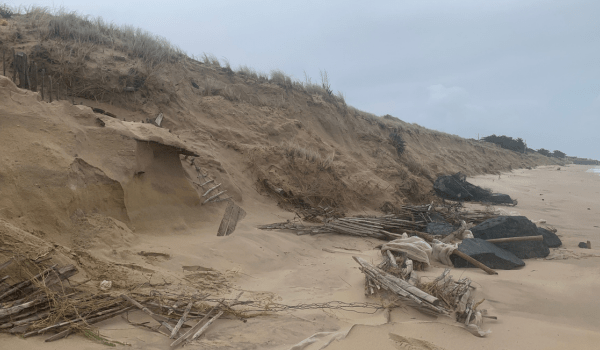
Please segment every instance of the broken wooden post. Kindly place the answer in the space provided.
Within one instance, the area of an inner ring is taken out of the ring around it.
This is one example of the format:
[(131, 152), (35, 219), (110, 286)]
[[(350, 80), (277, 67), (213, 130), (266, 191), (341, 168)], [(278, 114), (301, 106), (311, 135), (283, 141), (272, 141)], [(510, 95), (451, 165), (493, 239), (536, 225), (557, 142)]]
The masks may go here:
[(16, 57), (14, 48), (12, 49), (13, 61), (13, 79), (12, 77), (13, 83), (16, 83)]
[(29, 71), (29, 67), (27, 59), (27, 56), (24, 52), (14, 53), (14, 61), (13, 63), (14, 67), (14, 71), (13, 76), (15, 80), (15, 85), (17, 76), (19, 81), (17, 85), (19, 88), (30, 89), (31, 85), (28, 72)]
[(6, 67), (5, 54), (6, 50), (4, 48), (3, 51), (3, 75), (6, 76)]
[(31, 90), (31, 82), (29, 72), (29, 67), (27, 54), (23, 53), (22, 72), (24, 73), (25, 77), (25, 83), (27, 84), (26, 88)]
[(42, 78), (41, 95), (42, 101), (44, 101), (44, 97), (45, 81), (45, 69), (42, 69)]
[(48, 79), (49, 77), (49, 102), (52, 103), (53, 86), (52, 85), (52, 78), (49, 74)]
[(33, 78), (34, 82), (30, 89), (33, 91), (38, 91), (38, 84), (39, 86), (38, 77), (37, 64), (36, 62), (32, 62), (31, 65), (31, 69), (29, 70), (33, 70), (34, 73)]
[(163, 113), (160, 113), (156, 118), (154, 122), (156, 125), (160, 127), (164, 117)]

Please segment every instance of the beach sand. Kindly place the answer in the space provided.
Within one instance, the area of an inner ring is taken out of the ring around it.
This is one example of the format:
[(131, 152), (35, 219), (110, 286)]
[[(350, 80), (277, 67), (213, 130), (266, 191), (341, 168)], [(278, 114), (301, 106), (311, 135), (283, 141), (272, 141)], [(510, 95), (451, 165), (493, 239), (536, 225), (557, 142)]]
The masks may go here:
[[(475, 337), (450, 318), (431, 318), (409, 308), (397, 308), (392, 311), (389, 324), (381, 311), (371, 314), (366, 314), (329, 309), (314, 309), (286, 312), (246, 320), (225, 319), (217, 321), (199, 341), (186, 347), (192, 349), (286, 349), (318, 332), (324, 332), (318, 341), (304, 348), (310, 350), (320, 349), (334, 334), (341, 338), (347, 332), (345, 339), (335, 340), (325, 349), (567, 349), (597, 349), (600, 342), (600, 304), (597, 300), (597, 292), (600, 288), (600, 200), (600, 175), (584, 172), (589, 167), (572, 165), (567, 167), (550, 166), (495, 175), (480, 176), (470, 179), (475, 184), (508, 194), (520, 201), (516, 207), (498, 207), (502, 212), (524, 215), (533, 220), (545, 219), (547, 224), (556, 227), (564, 246), (551, 251), (552, 260), (543, 259), (527, 260), (525, 267), (491, 276), (477, 269), (453, 269), (451, 274), (456, 277), (470, 277), (477, 288), (475, 296), (486, 300), (480, 307), (499, 319), (485, 321), (483, 328), (493, 332), (484, 338)], [(257, 202), (233, 234), (225, 239), (215, 236), (216, 227), (208, 226), (195, 235), (148, 235), (132, 244), (130, 250), (160, 251), (172, 254), (172, 260), (154, 263), (157, 269), (176, 270), (185, 265), (199, 265), (215, 269), (230, 277), (232, 294), (243, 289), (248, 299), (264, 298), (290, 305), (333, 301), (356, 302), (378, 302), (363, 295), (364, 278), (351, 256), (356, 255), (378, 263), (377, 240), (332, 235), (300, 236), (288, 232), (256, 230), (256, 225), (279, 221), (293, 216), (287, 212), (271, 212), (268, 207)], [(98, 325), (100, 333), (112, 339), (131, 344), (127, 349), (167, 349), (170, 341), (160, 334), (132, 326), (117, 318)], [(43, 337), (25, 339), (2, 334), (0, 338), (1, 349), (104, 349), (105, 346), (76, 335), (53, 343), (43, 343)], [(424, 279), (439, 275), (444, 269), (439, 263), (421, 274)], [(577, 248), (578, 241), (592, 241), (592, 250)], [(129, 315), (135, 321), (151, 321), (137, 311)]]

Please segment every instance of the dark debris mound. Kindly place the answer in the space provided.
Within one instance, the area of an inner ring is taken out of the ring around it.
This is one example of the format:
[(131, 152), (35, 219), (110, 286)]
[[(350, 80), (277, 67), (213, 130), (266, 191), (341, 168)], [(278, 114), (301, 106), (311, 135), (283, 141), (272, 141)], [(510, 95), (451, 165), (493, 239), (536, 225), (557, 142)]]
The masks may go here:
[[(458, 246), (458, 250), (467, 255), (482, 263), (488, 267), (494, 269), (499, 269), (508, 270), (524, 266), (525, 264), (521, 259), (511, 252), (501, 248), (494, 244), (478, 238), (466, 239)], [(465, 260), (455, 255), (451, 255), (450, 258), (452, 261), (454, 266), (458, 268), (475, 267)]]
[[(484, 240), (517, 237), (536, 236), (542, 234), (537, 226), (524, 216), (500, 216), (500, 217), (489, 219), (482, 223), (472, 228), (471, 231), (475, 238), (479, 238)], [(514, 242), (496, 243), (498, 247), (506, 250), (512, 253), (521, 259), (538, 258), (543, 258), (549, 255), (549, 248), (545, 241), (524, 241), (520, 242)]]
[(494, 193), (489, 190), (474, 185), (466, 181), (466, 175), (459, 172), (453, 175), (439, 176), (434, 183), (434, 190), (438, 196), (445, 199), (457, 201), (472, 201), (496, 204), (503, 204), (516, 205), (517, 201), (505, 194)]

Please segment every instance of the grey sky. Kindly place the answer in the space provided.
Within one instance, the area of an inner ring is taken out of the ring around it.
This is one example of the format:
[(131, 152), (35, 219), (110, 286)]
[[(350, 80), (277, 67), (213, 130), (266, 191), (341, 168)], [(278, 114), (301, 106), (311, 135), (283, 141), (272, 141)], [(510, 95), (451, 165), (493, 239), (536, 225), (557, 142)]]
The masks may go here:
[(103, 17), (106, 21), (137, 26), (165, 37), (191, 55), (211, 53), (220, 58), (226, 57), (234, 69), (243, 64), (267, 73), (274, 69), (280, 69), (298, 79), (303, 79), (304, 71), (317, 82), (321, 68), (328, 71), (333, 90), (344, 92), (348, 104), (378, 115), (390, 114), (403, 120), (469, 138), (494, 134), (524, 138), (531, 148), (558, 149), (570, 155), (600, 159), (600, 1), (475, 0), (437, 1), (418, 0), (404, 1), (177, 1), (169, 4), (165, 1), (115, 1), (111, 0), (83, 1), (3, 1), (13, 5), (61, 6), (80, 13)]

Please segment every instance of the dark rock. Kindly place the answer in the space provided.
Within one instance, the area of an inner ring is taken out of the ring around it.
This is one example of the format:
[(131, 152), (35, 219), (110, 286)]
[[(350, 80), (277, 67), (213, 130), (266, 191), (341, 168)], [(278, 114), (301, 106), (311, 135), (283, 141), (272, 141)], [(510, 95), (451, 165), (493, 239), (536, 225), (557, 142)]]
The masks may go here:
[[(500, 216), (500, 217), (489, 219), (471, 229), (474, 237), (486, 240), (493, 239), (516, 237), (533, 236), (539, 235), (538, 229), (536, 225), (524, 216)], [(549, 248), (544, 241), (522, 241), (518, 242), (496, 243), (498, 247), (509, 251), (521, 259), (536, 258), (542, 258), (549, 255)]]
[(580, 242), (578, 245), (579, 248), (582, 248), (587, 249), (588, 247), (586, 242)]
[(486, 202), (498, 204), (510, 204), (515, 205), (516, 201), (512, 200), (509, 195), (501, 194), (495, 194), (490, 191), (474, 185), (466, 181), (466, 176), (460, 173), (452, 175), (438, 177), (434, 183), (434, 190), (437, 195), (445, 199), (460, 201), (473, 201)]
[[(507, 270), (525, 266), (524, 262), (512, 253), (482, 239), (475, 238), (473, 239), (464, 239), (458, 247), (459, 251), (469, 256), (482, 263), (488, 267), (494, 269), (500, 269)], [(455, 267), (476, 267), (463, 259), (455, 255), (451, 255), (450, 258)]]
[(448, 223), (442, 222), (430, 222), (432, 223), (428, 223), (425, 229), (425, 232), (432, 235), (440, 235), (445, 236), (455, 231), (456, 229), (455, 227)]
[(543, 235), (544, 238), (543, 241), (548, 247), (553, 248), (560, 247), (562, 244), (562, 242), (558, 236), (554, 233), (546, 229), (539, 227), (538, 228), (538, 234)]

